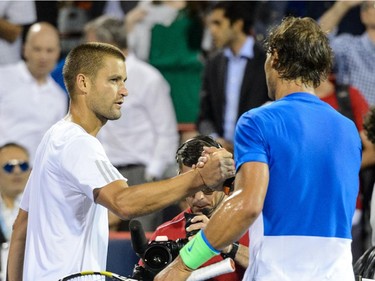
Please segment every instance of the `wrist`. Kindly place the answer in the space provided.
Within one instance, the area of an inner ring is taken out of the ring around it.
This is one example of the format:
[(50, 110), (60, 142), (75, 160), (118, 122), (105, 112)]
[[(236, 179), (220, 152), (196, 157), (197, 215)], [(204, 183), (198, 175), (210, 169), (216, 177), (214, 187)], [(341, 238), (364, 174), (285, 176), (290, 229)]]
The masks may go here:
[(198, 234), (185, 245), (180, 251), (180, 256), (185, 265), (190, 269), (196, 269), (214, 256), (218, 255), (220, 252), (213, 248), (205, 236), (203, 231), (201, 229)]
[(229, 252), (226, 253), (222, 252), (221, 255), (223, 259), (230, 258), (234, 260), (237, 253), (239, 247), (239, 243), (237, 242), (235, 242), (231, 244), (231, 248)]
[(208, 187), (204, 180), (204, 179), (200, 171), (199, 172), (199, 168), (195, 168), (195, 169), (197, 172), (199, 176), (202, 183), (201, 186)]

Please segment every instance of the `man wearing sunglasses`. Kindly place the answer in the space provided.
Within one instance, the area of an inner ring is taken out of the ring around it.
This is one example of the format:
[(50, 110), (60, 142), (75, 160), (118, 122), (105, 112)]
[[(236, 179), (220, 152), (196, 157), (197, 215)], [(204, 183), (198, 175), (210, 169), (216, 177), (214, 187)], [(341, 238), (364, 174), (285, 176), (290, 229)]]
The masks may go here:
[(0, 222), (0, 244), (10, 240), (12, 229), (12, 225), (17, 215), (21, 195), (23, 191), (30, 173), (29, 160), (29, 155), (27, 150), (22, 146), (15, 143), (8, 143), (0, 147)]
[[(220, 191), (216, 191), (210, 188), (205, 188), (185, 198), (185, 201), (187, 205), (186, 209), (171, 220), (164, 223), (158, 227), (149, 240), (154, 241), (159, 236), (167, 236), (169, 240), (173, 240), (191, 237), (206, 226), (209, 221), (212, 214), (223, 201), (226, 197), (225, 193)], [(247, 231), (238, 241), (223, 249), (222, 254), (214, 257), (202, 266), (205, 266), (219, 262), (228, 257), (232, 258), (236, 264), (236, 271), (232, 273), (224, 274), (208, 280), (213, 281), (233, 281), (242, 280), (246, 268), (248, 264), (249, 257), (248, 252), (249, 236)], [(222, 146), (209, 136), (200, 135), (188, 140), (179, 147), (176, 153), (176, 158), (179, 169), (179, 174), (186, 173), (194, 168), (203, 150), (203, 146), (220, 148)], [(216, 188), (216, 190), (221, 190), (221, 188)]]

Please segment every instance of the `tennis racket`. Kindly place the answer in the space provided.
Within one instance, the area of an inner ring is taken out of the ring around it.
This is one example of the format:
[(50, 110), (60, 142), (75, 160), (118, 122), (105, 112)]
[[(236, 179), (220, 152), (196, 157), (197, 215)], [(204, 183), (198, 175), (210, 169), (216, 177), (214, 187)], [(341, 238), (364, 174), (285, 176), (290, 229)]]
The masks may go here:
[(76, 281), (108, 281), (106, 280), (113, 281), (138, 281), (138, 280), (125, 277), (119, 275), (111, 272), (105, 271), (99, 271), (101, 272), (93, 271), (84, 271), (86, 272), (75, 273), (65, 277), (61, 279), (58, 280), (61, 281), (71, 281), (69, 280)]
[[(229, 258), (211, 265), (200, 268), (194, 271), (193, 272), (188, 279), (188, 281), (201, 281), (227, 273), (234, 272), (235, 270), (235, 265), (233, 260)], [(106, 271), (97, 272), (93, 271), (87, 271), (85, 272), (75, 273), (58, 280), (61, 281), (108, 281), (138, 281), (140, 280), (124, 277), (117, 274)]]

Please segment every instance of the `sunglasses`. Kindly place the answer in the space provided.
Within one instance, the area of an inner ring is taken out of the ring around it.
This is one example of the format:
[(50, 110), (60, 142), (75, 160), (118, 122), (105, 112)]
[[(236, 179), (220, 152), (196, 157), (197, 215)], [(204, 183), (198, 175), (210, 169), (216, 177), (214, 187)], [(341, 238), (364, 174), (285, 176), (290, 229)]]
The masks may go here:
[(13, 173), (15, 167), (18, 166), (22, 172), (24, 172), (28, 171), (30, 167), (28, 162), (26, 161), (22, 161), (14, 159), (8, 162), (3, 166), (3, 170), (7, 173)]

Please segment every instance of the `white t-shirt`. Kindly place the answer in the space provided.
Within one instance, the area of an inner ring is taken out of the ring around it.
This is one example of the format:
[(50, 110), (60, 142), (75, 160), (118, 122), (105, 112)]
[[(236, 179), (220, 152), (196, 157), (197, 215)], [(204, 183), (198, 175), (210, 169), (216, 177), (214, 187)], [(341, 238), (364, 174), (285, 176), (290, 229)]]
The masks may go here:
[(48, 77), (46, 83), (40, 85), (30, 73), (24, 61), (18, 63), (4, 66), (0, 66), (0, 145), (10, 142), (15, 142), (26, 147), (30, 154), (31, 163), (33, 162), (37, 148), (45, 132), (54, 124), (64, 117), (67, 112), (68, 102), (68, 96), (52, 78)]
[(28, 224), (23, 277), (23, 281), (47, 281), (56, 280), (72, 273), (87, 270), (105, 270), (106, 266), (108, 239), (108, 213), (106, 208), (95, 203), (93, 197), (93, 189), (105, 186), (111, 182), (118, 180), (126, 180), (109, 161), (99, 141), (76, 124), (62, 119), (47, 132), (38, 148), (34, 166), (27, 184), (20, 207), (28, 213)]

